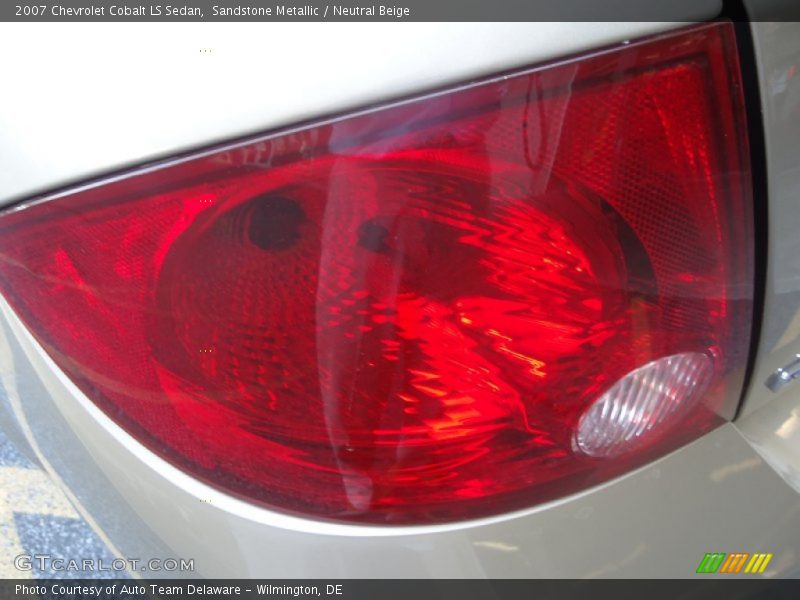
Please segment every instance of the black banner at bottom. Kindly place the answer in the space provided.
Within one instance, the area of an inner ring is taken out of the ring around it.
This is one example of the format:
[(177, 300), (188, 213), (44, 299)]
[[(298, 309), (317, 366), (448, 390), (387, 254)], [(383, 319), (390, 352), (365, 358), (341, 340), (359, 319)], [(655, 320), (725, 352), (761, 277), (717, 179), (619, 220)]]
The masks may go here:
[(566, 599), (575, 598), (609, 599), (644, 598), (652, 600), (683, 598), (687, 599), (721, 597), (734, 600), (748, 598), (795, 598), (800, 596), (800, 580), (728, 579), (715, 577), (681, 580), (596, 580), (592, 581), (550, 580), (266, 580), (142, 580), (121, 579), (0, 580), (0, 599), (97, 600), (153, 600), (247, 599), (287, 600), (301, 598), (323, 598), (327, 600), (493, 600), (518, 599), (535, 600), (550, 598)]

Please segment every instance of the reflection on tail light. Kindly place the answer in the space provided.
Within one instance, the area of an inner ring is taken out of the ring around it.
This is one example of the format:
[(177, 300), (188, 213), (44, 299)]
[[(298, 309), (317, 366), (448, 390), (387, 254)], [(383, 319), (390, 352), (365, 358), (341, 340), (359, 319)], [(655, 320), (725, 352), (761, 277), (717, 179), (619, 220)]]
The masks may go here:
[(740, 387), (748, 342), (752, 292), (752, 232), (747, 148), (735, 44), (730, 24), (711, 24), (373, 111), (257, 139), (139, 171), (10, 211), (0, 218), (0, 288), (51, 357), (91, 400), (153, 451), (209, 483), (276, 509), (323, 518), (402, 523), (463, 519), (523, 507), (603, 481), (677, 447), (730, 416)]

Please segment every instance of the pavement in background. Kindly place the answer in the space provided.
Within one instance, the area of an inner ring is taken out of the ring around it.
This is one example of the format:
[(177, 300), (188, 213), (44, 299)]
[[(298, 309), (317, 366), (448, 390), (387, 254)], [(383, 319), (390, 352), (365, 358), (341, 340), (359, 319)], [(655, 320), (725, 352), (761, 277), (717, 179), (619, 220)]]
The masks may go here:
[(80, 572), (26, 571), (16, 570), (13, 559), (20, 554), (44, 554), (69, 560), (101, 559), (108, 565), (114, 558), (101, 540), (79, 515), (66, 497), (42, 470), (33, 464), (17, 450), (0, 430), (0, 578), (33, 578), (37, 579), (58, 578), (102, 577), (103, 573), (94, 572), (83, 576)]

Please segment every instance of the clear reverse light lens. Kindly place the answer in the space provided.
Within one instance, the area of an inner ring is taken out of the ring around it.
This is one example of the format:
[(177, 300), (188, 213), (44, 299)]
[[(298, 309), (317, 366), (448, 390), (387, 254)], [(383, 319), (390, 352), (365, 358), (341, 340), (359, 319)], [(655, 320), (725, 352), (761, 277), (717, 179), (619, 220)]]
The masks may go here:
[(609, 457), (618, 455), (635, 448), (644, 440), (658, 435), (666, 431), (675, 423), (676, 417), (692, 408), (702, 396), (713, 373), (713, 361), (706, 354), (687, 352), (658, 359), (632, 371), (619, 380), (594, 403), (581, 417), (576, 434), (576, 447), (589, 456)]

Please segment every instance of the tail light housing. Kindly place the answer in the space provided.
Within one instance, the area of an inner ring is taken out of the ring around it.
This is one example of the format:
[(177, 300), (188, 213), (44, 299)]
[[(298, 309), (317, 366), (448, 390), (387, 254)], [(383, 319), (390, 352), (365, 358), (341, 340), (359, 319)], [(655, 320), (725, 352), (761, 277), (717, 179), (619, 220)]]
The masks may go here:
[(532, 505), (601, 482), (674, 449), (731, 417), (742, 383), (751, 320), (753, 243), (748, 153), (733, 26), (716, 22), (386, 107), (254, 139), (140, 170), (6, 211), (0, 219), (0, 290), (46, 351), (91, 400), (151, 450), (206, 482), (275, 509), (319, 518), (392, 523), (424, 523), (471, 518)]

